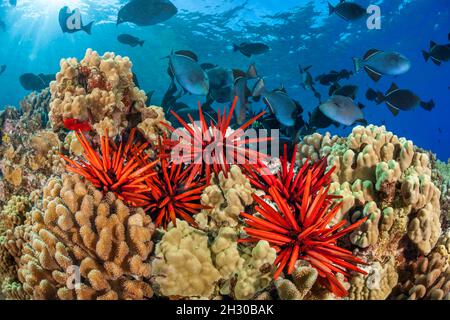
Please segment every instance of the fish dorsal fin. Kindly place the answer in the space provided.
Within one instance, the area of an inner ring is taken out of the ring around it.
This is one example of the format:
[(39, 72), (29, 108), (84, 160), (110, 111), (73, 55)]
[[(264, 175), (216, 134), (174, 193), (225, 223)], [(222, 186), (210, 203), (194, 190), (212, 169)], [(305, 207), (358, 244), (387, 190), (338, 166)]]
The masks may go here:
[(176, 51), (175, 54), (185, 56), (190, 58), (197, 62), (198, 62), (198, 58), (196, 54), (191, 51), (187, 50), (178, 50), (180, 51)]
[(371, 49), (367, 51), (363, 58), (365, 60), (371, 59), (369, 58), (383, 51), (376, 49)]
[(272, 114), (275, 114), (273, 109), (269, 101), (265, 96), (263, 99), (263, 101), (269, 110)]
[(242, 78), (246, 77), (246, 73), (243, 71), (239, 69), (232, 69), (233, 74), (233, 78), (236, 80), (240, 78)]
[(435, 47), (437, 44), (436, 42), (432, 41), (430, 41), (430, 47), (431, 49)]
[(258, 77), (258, 73), (256, 67), (254, 63), (250, 64), (247, 70), (246, 75), (248, 77), (253, 79)]
[(286, 88), (285, 90), (284, 84), (281, 83), (279, 89), (278, 87), (278, 91), (280, 91), (286, 93)]
[(398, 87), (395, 83), (392, 83), (391, 87), (389, 89), (386, 94), (386, 96), (387, 96), (400, 89)]
[(366, 65), (367, 66), (364, 66), (365, 71), (366, 71), (369, 76), (373, 81), (378, 82), (381, 78), (381, 74), (375, 71)]

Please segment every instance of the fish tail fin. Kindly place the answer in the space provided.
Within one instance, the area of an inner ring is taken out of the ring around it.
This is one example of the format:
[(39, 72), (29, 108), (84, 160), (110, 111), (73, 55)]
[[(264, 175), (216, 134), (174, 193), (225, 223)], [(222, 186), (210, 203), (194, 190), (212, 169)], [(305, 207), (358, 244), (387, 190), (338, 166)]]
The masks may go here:
[(428, 102), (421, 101), (420, 106), (421, 104), (421, 107), (428, 111), (431, 111), (435, 106), (435, 102), (432, 100), (431, 100)]
[(240, 47), (234, 43), (233, 44), (233, 51), (235, 52), (239, 51)]
[(335, 11), (335, 7), (329, 2), (328, 1), (329, 15), (332, 15)]
[(83, 30), (90, 35), (92, 34), (91, 32), (93, 24), (94, 24), (94, 21), (91, 22), (83, 27)]
[(260, 97), (265, 88), (265, 84), (263, 79), (261, 77), (256, 83), (252, 91), (252, 97), (256, 98)]
[(366, 96), (367, 100), (371, 101), (375, 101), (377, 97), (377, 92), (374, 90), (370, 88), (369, 88), (366, 93)]
[(430, 58), (430, 54), (427, 52), (423, 50), (422, 49), (422, 54), (426, 62), (428, 62), (429, 58)]
[(139, 44), (142, 48), (145, 42), (145, 40), (143, 40), (139, 42)]
[(353, 60), (355, 72), (358, 73), (360, 70), (362, 66), (362, 59), (354, 57)]

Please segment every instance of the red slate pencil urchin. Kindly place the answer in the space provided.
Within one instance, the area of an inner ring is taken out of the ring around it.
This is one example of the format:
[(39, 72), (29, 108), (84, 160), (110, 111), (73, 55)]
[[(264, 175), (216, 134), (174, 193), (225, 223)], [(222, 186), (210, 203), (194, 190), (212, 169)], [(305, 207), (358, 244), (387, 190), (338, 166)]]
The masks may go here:
[[(261, 153), (248, 147), (248, 144), (257, 144), (264, 141), (269, 141), (271, 138), (245, 138), (245, 130), (251, 126), (257, 120), (264, 115), (264, 111), (249, 120), (237, 129), (230, 133), (229, 128), (238, 99), (236, 96), (228, 113), (225, 108), (222, 114), (219, 109), (217, 122), (215, 125), (211, 120), (209, 126), (206, 120), (200, 104), (199, 105), (199, 110), (200, 128), (189, 114), (189, 124), (173, 111), (170, 111), (183, 127), (187, 134), (182, 134), (185, 145), (182, 149), (185, 151), (178, 161), (190, 164), (193, 169), (191, 172), (191, 178), (198, 174), (205, 175), (208, 183), (210, 182), (211, 172), (218, 174), (221, 170), (226, 174), (229, 170), (231, 164), (251, 163), (252, 159), (266, 159), (267, 155)], [(180, 131), (165, 123), (162, 123), (173, 133), (180, 133)], [(216, 154), (215, 150), (220, 150)]]
[(176, 226), (176, 219), (180, 218), (188, 222), (193, 225), (196, 225), (193, 215), (208, 207), (201, 205), (200, 200), (202, 193), (206, 186), (204, 178), (189, 179), (192, 168), (181, 164), (177, 164), (168, 160), (166, 156), (160, 154), (160, 160), (161, 166), (156, 176), (146, 180), (150, 188), (150, 203), (144, 209), (151, 215), (156, 227), (162, 226), (165, 230), (170, 221)]
[(73, 160), (61, 155), (61, 157), (69, 164), (65, 167), (68, 171), (79, 174), (89, 181), (97, 188), (104, 191), (111, 191), (120, 199), (129, 205), (139, 207), (148, 206), (150, 198), (145, 194), (148, 192), (148, 185), (144, 182), (156, 173), (151, 169), (156, 165), (158, 161), (149, 162), (149, 156), (144, 154), (144, 150), (148, 147), (148, 143), (139, 143), (135, 144), (134, 139), (136, 130), (132, 129), (126, 143), (122, 141), (118, 148), (113, 142), (109, 140), (107, 132), (100, 139), (100, 154), (96, 152), (81, 131), (75, 132), (77, 138), (84, 150), (83, 154), (84, 160)]
[(341, 230), (346, 223), (345, 219), (332, 227), (328, 225), (342, 206), (342, 202), (338, 203), (327, 198), (329, 190), (322, 185), (317, 192), (313, 192), (313, 170), (309, 169), (306, 175), (306, 179), (300, 208), (295, 209), (288, 205), (286, 200), (275, 186), (269, 187), (268, 192), (271, 198), (275, 202), (277, 210), (260, 197), (253, 195), (256, 205), (255, 209), (259, 216), (242, 213), (248, 227), (243, 228), (250, 238), (238, 240), (242, 242), (256, 242), (260, 240), (267, 240), (277, 251), (278, 255), (274, 265), (278, 265), (273, 278), (277, 278), (285, 268), (288, 274), (292, 274), (296, 261), (300, 259), (307, 261), (318, 271), (320, 282), (337, 296), (344, 298), (348, 293), (337, 278), (336, 274), (341, 273), (347, 280), (350, 271), (366, 274), (366, 272), (355, 265), (360, 264), (366, 264), (362, 260), (356, 257), (349, 251), (338, 246), (337, 240), (360, 226), (367, 218), (361, 220)]
[[(297, 144), (294, 148), (290, 163), (288, 161), (287, 146), (284, 144), (284, 153), (280, 158), (281, 166), (278, 172), (274, 174), (270, 170), (264, 163), (260, 162), (258, 166), (254, 166), (244, 165), (245, 171), (247, 176), (254, 187), (263, 191), (267, 194), (270, 187), (274, 186), (289, 204), (299, 210), (303, 194), (305, 190), (307, 174), (310, 169), (312, 171), (311, 188), (310, 193), (316, 193), (322, 186), (327, 185), (331, 182), (331, 176), (335, 169), (335, 166), (326, 172), (327, 163), (327, 159), (323, 158), (313, 164), (308, 160), (296, 170), (295, 164), (297, 149)], [(327, 198), (332, 199), (337, 197), (328, 194)]]

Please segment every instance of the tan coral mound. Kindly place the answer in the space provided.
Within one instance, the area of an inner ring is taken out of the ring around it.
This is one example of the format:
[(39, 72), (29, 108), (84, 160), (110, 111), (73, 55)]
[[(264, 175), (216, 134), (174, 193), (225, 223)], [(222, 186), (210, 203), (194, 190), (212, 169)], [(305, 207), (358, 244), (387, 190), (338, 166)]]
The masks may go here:
[(108, 52), (101, 56), (95, 51), (89, 48), (81, 62), (74, 58), (62, 59), (60, 63), (61, 70), (56, 74), (56, 81), (52, 82), (50, 86), (52, 97), (49, 116), (52, 127), (55, 131), (64, 127), (64, 121), (74, 119), (78, 122), (87, 122), (100, 135), (104, 135), (106, 129), (110, 137), (114, 137), (121, 133), (129, 124), (127, 117), (132, 114), (139, 114), (141, 123), (138, 127), (150, 141), (155, 141), (161, 132), (168, 132), (159, 122), (165, 120), (161, 109), (157, 107), (145, 107), (146, 97), (145, 92), (136, 87), (133, 80), (132, 64), (128, 57), (124, 57)]
[(240, 213), (244, 211), (246, 207), (251, 205), (253, 202), (252, 194), (254, 191), (247, 177), (242, 172), (238, 166), (234, 165), (230, 169), (230, 171), (226, 177), (222, 171), (218, 177), (213, 176), (211, 179), (211, 185), (204, 190), (201, 200), (202, 204), (212, 209), (203, 209), (202, 212), (196, 215), (196, 219), (200, 226), (214, 229), (218, 229), (222, 226), (229, 226), (234, 227), (238, 226), (238, 220)]
[(35, 210), (33, 214), (34, 230), (30, 237), (30, 242), (25, 245), (19, 264), (19, 279), (24, 285), (24, 290), (35, 299), (138, 299), (150, 298), (154, 293), (147, 281), (152, 271), (148, 260), (153, 247), (151, 239), (154, 228), (150, 218), (140, 209), (131, 209), (126, 206), (111, 193), (103, 194), (76, 176), (66, 175), (61, 179), (52, 179), (44, 189), (43, 210)]
[[(429, 155), (415, 147), (411, 141), (398, 137), (384, 128), (371, 125), (365, 127), (359, 126), (354, 128), (351, 134), (345, 138), (335, 136), (314, 134), (305, 138), (300, 144), (298, 159), (303, 162), (307, 157), (316, 158), (327, 156), (329, 168), (335, 165), (336, 169), (332, 176), (331, 192), (343, 197), (343, 208), (334, 223), (346, 218), (350, 223), (362, 217), (370, 218), (359, 228), (352, 233), (349, 240), (355, 246), (365, 250), (361, 253), (367, 261), (372, 262), (367, 277), (357, 276), (352, 279), (351, 297), (355, 299), (385, 299), (391, 292), (393, 287), (397, 285), (399, 268), (407, 258), (403, 254), (406, 248), (413, 248), (419, 254), (429, 254), (436, 245), (441, 231), (441, 216), (440, 201), (441, 193), (432, 180), (432, 163)], [(370, 283), (374, 281), (378, 284), (371, 286)]]
[(157, 244), (155, 252), (156, 256), (152, 264), (156, 282), (162, 295), (170, 297), (186, 297), (209, 298), (213, 295), (216, 283), (220, 278), (220, 273), (214, 266), (212, 261), (210, 248), (208, 246), (208, 236), (203, 232), (192, 227), (185, 221), (177, 220), (177, 225), (175, 228), (171, 222), (167, 231), (159, 243)]

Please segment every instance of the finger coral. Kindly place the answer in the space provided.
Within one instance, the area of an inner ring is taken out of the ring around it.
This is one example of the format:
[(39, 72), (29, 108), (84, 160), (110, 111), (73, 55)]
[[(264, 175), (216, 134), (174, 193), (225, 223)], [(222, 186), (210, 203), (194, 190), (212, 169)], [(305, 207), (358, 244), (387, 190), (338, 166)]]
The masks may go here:
[(145, 106), (145, 93), (137, 88), (133, 82), (132, 63), (127, 57), (122, 57), (109, 52), (101, 56), (95, 51), (88, 49), (84, 57), (80, 62), (76, 59), (62, 59), (60, 63), (61, 70), (56, 75), (56, 80), (50, 84), (50, 88), (52, 97), (49, 116), (52, 128), (56, 130), (64, 127), (65, 120), (75, 120), (80, 123), (86, 122), (97, 131), (98, 135), (104, 135), (106, 128), (110, 137), (114, 137), (128, 126), (127, 114), (138, 111)]
[(39, 227), (32, 231), (29, 243), (25, 245), (20, 261), (18, 275), (25, 291), (35, 299), (107, 299), (141, 299), (150, 298), (153, 294), (152, 289), (147, 281), (151, 274), (151, 267), (148, 261), (153, 245), (151, 240), (154, 228), (150, 218), (140, 209), (129, 208), (111, 192), (104, 195), (93, 186), (75, 175), (65, 175), (62, 180), (52, 178), (44, 189), (44, 198), (42, 211), (37, 209), (33, 212), (33, 223)]

